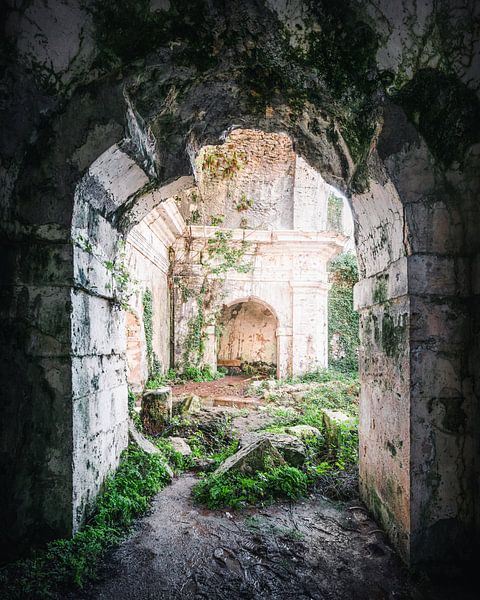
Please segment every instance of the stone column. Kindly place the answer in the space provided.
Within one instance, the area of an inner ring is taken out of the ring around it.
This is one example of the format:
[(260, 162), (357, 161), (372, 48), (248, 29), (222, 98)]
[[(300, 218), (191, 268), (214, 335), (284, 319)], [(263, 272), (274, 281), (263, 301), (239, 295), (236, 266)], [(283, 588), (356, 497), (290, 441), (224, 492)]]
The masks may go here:
[(293, 305), (292, 374), (297, 375), (320, 368), (328, 367), (328, 293), (329, 285), (324, 282), (306, 282), (292, 283)]

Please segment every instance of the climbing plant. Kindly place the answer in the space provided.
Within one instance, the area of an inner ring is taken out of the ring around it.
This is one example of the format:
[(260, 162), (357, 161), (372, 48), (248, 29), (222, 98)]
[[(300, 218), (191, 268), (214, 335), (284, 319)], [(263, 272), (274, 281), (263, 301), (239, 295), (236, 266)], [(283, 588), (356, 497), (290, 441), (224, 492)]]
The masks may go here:
[(358, 280), (358, 270), (356, 256), (350, 253), (344, 253), (332, 260), (329, 266), (331, 288), (329, 294), (328, 308), (329, 350), (329, 366), (344, 372), (352, 372), (358, 370), (359, 318), (353, 307), (353, 286)]
[(156, 354), (153, 349), (153, 298), (151, 290), (147, 288), (144, 292), (142, 300), (143, 308), (143, 320), (146, 344), (149, 380), (154, 379), (161, 373), (161, 364)]
[(229, 271), (234, 271), (238, 273), (248, 273), (252, 268), (252, 263), (247, 261), (245, 257), (250, 245), (245, 238), (238, 242), (233, 241), (233, 231), (226, 229), (218, 229), (213, 236), (206, 241), (206, 245), (200, 253), (200, 264), (202, 271), (200, 287), (195, 287), (195, 277), (188, 286), (188, 278), (176, 277), (177, 285), (181, 292), (183, 303), (194, 295), (196, 296), (196, 305), (194, 314), (187, 323), (187, 333), (184, 340), (183, 363), (185, 369), (202, 366), (202, 362), (205, 354), (205, 342), (207, 338), (207, 326), (215, 324), (218, 316), (219, 302), (222, 296), (222, 291), (226, 276)]
[(335, 194), (331, 193), (328, 198), (327, 205), (327, 217), (328, 229), (340, 232), (342, 229), (343, 200), (343, 199)]

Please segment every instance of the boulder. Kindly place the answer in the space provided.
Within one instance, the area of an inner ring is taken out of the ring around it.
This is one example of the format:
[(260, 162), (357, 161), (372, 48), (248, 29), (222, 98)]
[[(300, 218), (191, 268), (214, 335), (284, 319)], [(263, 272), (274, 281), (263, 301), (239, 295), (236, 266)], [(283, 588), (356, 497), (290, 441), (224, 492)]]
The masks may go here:
[(188, 456), (192, 454), (192, 451), (189, 445), (184, 438), (171, 436), (166, 439), (170, 442), (176, 452), (180, 453), (183, 456)]
[(341, 427), (352, 428), (356, 428), (356, 422), (354, 418), (347, 415), (341, 411), (323, 410), (323, 418), (326, 438), (329, 445), (333, 446), (337, 446), (339, 433)]
[(285, 429), (286, 433), (301, 439), (303, 439), (315, 437), (319, 439), (323, 437), (319, 429), (313, 426), (307, 425), (295, 425), (297, 426), (292, 426)]
[(190, 395), (192, 396), (176, 397), (172, 398), (172, 414), (175, 416), (179, 416), (185, 414), (194, 412), (198, 412), (203, 406), (202, 399), (195, 395)]
[(306, 450), (304, 444), (296, 436), (281, 433), (261, 432), (251, 432), (244, 435), (240, 442), (241, 449), (257, 440), (264, 439), (269, 440), (272, 445), (282, 456), (287, 463), (293, 466), (300, 466), (305, 462), (306, 454)]
[(259, 471), (266, 471), (274, 467), (284, 465), (285, 461), (280, 453), (265, 436), (258, 439), (243, 447), (218, 467), (214, 473), (216, 475), (221, 475), (230, 472), (235, 472), (247, 475), (252, 475)]
[(172, 416), (172, 395), (170, 387), (166, 386), (164, 387), (145, 391), (142, 397), (142, 404), (141, 417), (145, 431), (150, 434), (157, 434), (161, 432)]
[[(129, 418), (128, 429), (129, 435), (129, 439), (133, 442), (143, 451), (149, 454), (161, 455), (162, 453), (157, 446), (156, 446), (150, 441), (140, 432), (136, 428), (134, 422)], [(166, 471), (170, 478), (173, 478), (173, 472), (169, 465), (164, 461), (164, 467)]]

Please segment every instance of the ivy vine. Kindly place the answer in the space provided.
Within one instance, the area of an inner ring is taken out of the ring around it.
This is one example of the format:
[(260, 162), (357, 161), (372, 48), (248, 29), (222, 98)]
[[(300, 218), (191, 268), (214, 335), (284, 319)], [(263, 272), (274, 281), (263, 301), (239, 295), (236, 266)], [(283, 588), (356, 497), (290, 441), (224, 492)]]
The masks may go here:
[(344, 253), (332, 260), (329, 266), (331, 288), (329, 293), (328, 306), (329, 320), (328, 324), (329, 334), (329, 366), (337, 370), (345, 372), (356, 372), (358, 368), (359, 326), (359, 317), (353, 306), (353, 286), (358, 280), (358, 270), (356, 256), (350, 253)]
[(149, 380), (155, 379), (157, 377), (161, 374), (161, 363), (153, 349), (153, 296), (151, 290), (147, 288), (144, 292), (142, 300), (143, 310), (143, 320), (145, 336), (148, 367), (148, 372)]

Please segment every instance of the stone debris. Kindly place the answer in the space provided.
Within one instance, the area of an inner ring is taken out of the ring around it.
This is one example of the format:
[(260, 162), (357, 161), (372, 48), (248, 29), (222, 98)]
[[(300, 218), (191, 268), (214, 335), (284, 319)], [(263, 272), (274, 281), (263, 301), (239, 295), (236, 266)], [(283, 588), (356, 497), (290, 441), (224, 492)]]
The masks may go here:
[(195, 395), (189, 395), (191, 396), (172, 397), (172, 415), (177, 416), (200, 411), (203, 407), (203, 401), (199, 396)]
[(313, 426), (307, 425), (298, 425), (290, 427), (284, 429), (286, 433), (299, 438), (302, 439), (314, 437), (319, 438), (323, 437), (319, 429)]
[(326, 409), (322, 411), (323, 413), (323, 419), (327, 441), (330, 444), (336, 445), (338, 441), (338, 437), (341, 427), (355, 427), (355, 419), (340, 411), (327, 410)]
[(172, 393), (170, 387), (166, 386), (161, 388), (146, 391), (142, 396), (142, 404), (141, 417), (145, 430), (150, 434), (158, 434), (163, 430), (166, 424), (172, 417)]
[(281, 454), (273, 445), (269, 439), (265, 437), (258, 439), (243, 447), (237, 452), (220, 465), (214, 473), (216, 475), (222, 475), (228, 472), (236, 472), (248, 475), (253, 474), (258, 471), (267, 471), (274, 467), (284, 465), (285, 461)]
[(272, 445), (282, 456), (287, 463), (293, 466), (300, 466), (305, 462), (306, 454), (306, 448), (299, 438), (291, 435), (281, 433), (261, 432), (249, 432), (242, 437), (240, 443), (241, 448), (245, 447), (258, 440), (267, 439)]
[(191, 456), (192, 452), (191, 448), (184, 438), (178, 437), (167, 437), (168, 442), (170, 442), (176, 452), (178, 452), (183, 456)]
[[(160, 450), (140, 432), (137, 429), (132, 419), (129, 419), (128, 425), (129, 439), (133, 442), (143, 451), (149, 454), (156, 455), (160, 455), (162, 454)], [(164, 463), (164, 467), (170, 478), (173, 478), (173, 471), (167, 463)]]

